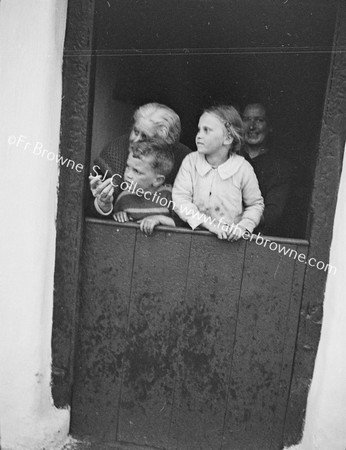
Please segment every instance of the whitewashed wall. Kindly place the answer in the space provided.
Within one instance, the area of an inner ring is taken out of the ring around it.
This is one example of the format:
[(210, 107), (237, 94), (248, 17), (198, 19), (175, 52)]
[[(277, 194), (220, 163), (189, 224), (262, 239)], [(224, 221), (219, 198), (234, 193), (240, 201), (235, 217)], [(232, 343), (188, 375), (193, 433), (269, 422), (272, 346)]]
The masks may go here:
[[(55, 409), (52, 402), (50, 385), (51, 377), (51, 341), (55, 247), (58, 170), (53, 154), (58, 154), (62, 77), (62, 58), (66, 19), (67, 0), (0, 0), (0, 166), (1, 170), (0, 183), (1, 226), (0, 235), (0, 426), (2, 448), (19, 449), (55, 449), (66, 439), (69, 423), (69, 411)], [(40, 147), (47, 150), (43, 156), (39, 152)]]
[(338, 197), (330, 256), (330, 264), (337, 268), (336, 275), (328, 274), (324, 305), (324, 314), (321, 335), (307, 407), (303, 437), (301, 444), (290, 448), (290, 450), (346, 450), (346, 287), (345, 282), (346, 266), (346, 159), (344, 157), (343, 168)]

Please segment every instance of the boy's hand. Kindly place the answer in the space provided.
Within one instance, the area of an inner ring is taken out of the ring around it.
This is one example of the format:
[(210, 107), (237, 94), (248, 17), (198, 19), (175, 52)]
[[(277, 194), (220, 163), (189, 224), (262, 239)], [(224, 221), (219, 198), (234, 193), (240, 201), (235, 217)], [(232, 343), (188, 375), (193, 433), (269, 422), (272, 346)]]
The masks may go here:
[(94, 176), (89, 176), (90, 184), (90, 188), (93, 196), (97, 198), (97, 202), (102, 211), (106, 213), (111, 211), (112, 209), (114, 199), (113, 196), (114, 192), (114, 188), (111, 182), (111, 178), (110, 178), (102, 182), (101, 183), (100, 176), (92, 177)]
[(109, 178), (103, 181), (101, 181), (101, 175), (94, 176), (90, 175), (89, 178), (90, 184), (90, 188), (94, 197), (98, 197), (99, 195), (103, 193), (104, 189), (109, 187), (111, 185), (113, 188), (112, 182), (112, 178)]
[(153, 230), (154, 230), (155, 226), (160, 224), (160, 220), (159, 216), (151, 216), (147, 217), (138, 221), (138, 222), (140, 225), (140, 230), (146, 234), (152, 234)]
[(100, 179), (101, 177), (101, 175), (94, 176), (90, 175), (89, 178), (90, 185), (90, 189), (94, 197), (97, 197), (96, 191), (97, 193), (98, 189), (98, 188), (102, 183)]
[(124, 211), (120, 211), (115, 213), (114, 213), (113, 217), (116, 222), (125, 222), (129, 221), (129, 219), (127, 213)]
[(106, 198), (106, 194), (110, 194), (109, 193), (113, 188), (113, 192), (114, 192), (114, 188), (112, 184), (112, 178), (107, 179), (102, 182), (100, 179), (101, 175), (95, 176), (96, 177), (90, 175), (89, 177), (90, 183), (90, 188), (92, 193), (94, 197), (102, 197), (103, 202)]

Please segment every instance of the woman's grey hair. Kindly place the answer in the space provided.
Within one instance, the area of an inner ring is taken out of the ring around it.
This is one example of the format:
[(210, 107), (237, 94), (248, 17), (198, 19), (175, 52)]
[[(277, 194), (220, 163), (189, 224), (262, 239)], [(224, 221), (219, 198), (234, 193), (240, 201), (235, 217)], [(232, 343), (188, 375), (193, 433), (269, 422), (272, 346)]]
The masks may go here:
[(181, 124), (179, 116), (170, 108), (165, 105), (157, 103), (149, 103), (140, 107), (135, 111), (134, 116), (134, 121), (136, 122), (142, 118), (150, 121), (155, 124), (156, 128), (156, 134), (169, 144), (173, 144), (179, 141), (181, 130)]

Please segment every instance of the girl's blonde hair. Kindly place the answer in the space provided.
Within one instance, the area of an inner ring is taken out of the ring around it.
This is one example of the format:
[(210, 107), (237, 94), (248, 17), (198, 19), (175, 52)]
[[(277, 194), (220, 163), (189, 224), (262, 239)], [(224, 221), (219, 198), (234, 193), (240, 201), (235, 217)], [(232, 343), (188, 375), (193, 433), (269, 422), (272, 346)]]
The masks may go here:
[(243, 123), (240, 115), (234, 107), (230, 105), (215, 105), (217, 106), (212, 106), (204, 110), (204, 113), (208, 113), (216, 115), (224, 125), (228, 136), (233, 138), (233, 141), (230, 150), (231, 153), (239, 153), (242, 144), (243, 138)]

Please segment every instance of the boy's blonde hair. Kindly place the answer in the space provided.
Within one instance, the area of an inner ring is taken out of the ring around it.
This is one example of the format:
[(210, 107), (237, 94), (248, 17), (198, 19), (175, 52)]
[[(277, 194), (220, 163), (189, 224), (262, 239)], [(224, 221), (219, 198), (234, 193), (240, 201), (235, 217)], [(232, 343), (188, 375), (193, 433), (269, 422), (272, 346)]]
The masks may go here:
[(239, 153), (242, 144), (243, 138), (243, 123), (240, 115), (234, 107), (230, 105), (221, 105), (212, 106), (204, 110), (204, 114), (205, 113), (213, 114), (218, 117), (220, 121), (224, 124), (228, 136), (233, 138), (233, 140), (230, 151), (233, 153)]
[(173, 152), (171, 148), (165, 141), (156, 138), (145, 141), (131, 143), (129, 149), (132, 153), (133, 157), (137, 158), (142, 159), (142, 157), (150, 157), (150, 164), (156, 174), (164, 175), (166, 179), (171, 172), (173, 168), (174, 164), (174, 156)]

